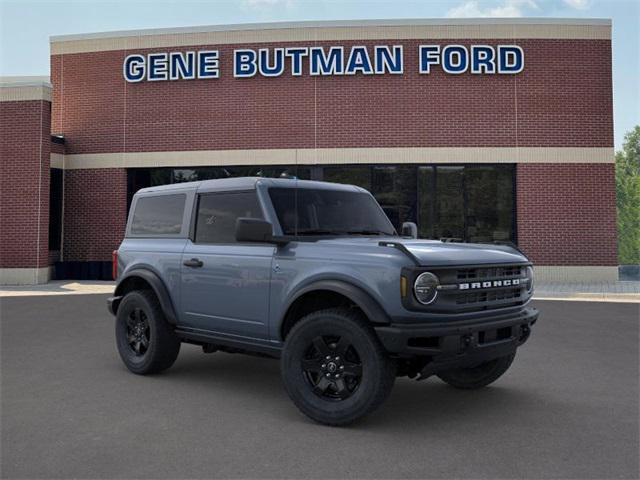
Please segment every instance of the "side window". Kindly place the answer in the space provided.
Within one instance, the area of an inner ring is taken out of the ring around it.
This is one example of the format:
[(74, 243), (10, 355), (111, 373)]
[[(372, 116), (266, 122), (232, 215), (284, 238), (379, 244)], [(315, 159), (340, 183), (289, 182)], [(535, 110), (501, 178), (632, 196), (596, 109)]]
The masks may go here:
[(195, 233), (195, 243), (235, 243), (235, 228), (237, 217), (263, 218), (262, 213), (255, 191), (249, 192), (202, 194), (199, 199)]
[(185, 194), (173, 194), (169, 195), (165, 195), (142, 197), (137, 200), (133, 217), (131, 229), (131, 234), (144, 235), (173, 235), (181, 233), (186, 196)]

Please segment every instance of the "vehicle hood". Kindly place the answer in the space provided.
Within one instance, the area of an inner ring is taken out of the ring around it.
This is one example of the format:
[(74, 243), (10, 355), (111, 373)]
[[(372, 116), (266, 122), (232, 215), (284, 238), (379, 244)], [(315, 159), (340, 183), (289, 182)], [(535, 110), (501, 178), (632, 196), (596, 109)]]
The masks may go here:
[(507, 245), (482, 244), (478, 243), (446, 243), (436, 240), (420, 240), (397, 237), (365, 237), (361, 238), (355, 237), (320, 240), (323, 243), (327, 242), (332, 244), (345, 246), (376, 249), (393, 248), (392, 246), (380, 246), (381, 242), (391, 242), (402, 245), (416, 258), (420, 265), (427, 266), (440, 266), (519, 263), (528, 262), (526, 256), (516, 249)]

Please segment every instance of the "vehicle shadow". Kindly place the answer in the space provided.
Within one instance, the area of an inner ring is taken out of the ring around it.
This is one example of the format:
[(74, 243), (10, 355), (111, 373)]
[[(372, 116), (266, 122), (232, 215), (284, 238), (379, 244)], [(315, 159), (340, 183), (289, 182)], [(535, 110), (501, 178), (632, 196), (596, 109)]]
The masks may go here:
[[(351, 428), (381, 430), (398, 433), (431, 427), (443, 426), (451, 423), (452, 419), (463, 420), (467, 417), (474, 422), (495, 421), (504, 418), (505, 412), (515, 412), (535, 409), (542, 401), (541, 396), (533, 387), (525, 390), (517, 386), (496, 384), (480, 390), (470, 391), (454, 389), (434, 377), (420, 382), (406, 378), (398, 378), (390, 396), (379, 410), (353, 425)], [(180, 389), (197, 383), (216, 392), (257, 398), (265, 411), (275, 415), (286, 415), (286, 421), (315, 423), (298, 413), (288, 397), (282, 385), (278, 360), (236, 354), (216, 353), (208, 356), (192, 349), (181, 354), (181, 358), (168, 373), (171, 382), (181, 384)]]

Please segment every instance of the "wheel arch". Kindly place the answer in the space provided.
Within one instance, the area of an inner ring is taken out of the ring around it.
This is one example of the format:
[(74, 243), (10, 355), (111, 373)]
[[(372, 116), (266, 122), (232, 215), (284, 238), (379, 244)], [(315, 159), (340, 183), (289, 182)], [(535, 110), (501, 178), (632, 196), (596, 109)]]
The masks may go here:
[[(361, 310), (369, 322), (377, 324), (390, 324), (390, 318), (380, 304), (368, 293), (359, 287), (345, 281), (337, 280), (321, 280), (312, 283), (299, 290), (294, 294), (284, 310), (285, 312), (281, 319), (279, 328), (280, 340), (284, 340), (295, 323), (306, 314), (322, 309), (343, 305), (353, 306)], [(317, 308), (309, 306), (315, 304)]]
[[(119, 299), (131, 291), (142, 289), (148, 289), (153, 291), (168, 322), (173, 325), (177, 325), (177, 319), (170, 295), (164, 283), (157, 274), (147, 269), (141, 268), (131, 270), (127, 273), (119, 280), (115, 290), (115, 297)], [(113, 305), (113, 312), (116, 313), (119, 303)]]

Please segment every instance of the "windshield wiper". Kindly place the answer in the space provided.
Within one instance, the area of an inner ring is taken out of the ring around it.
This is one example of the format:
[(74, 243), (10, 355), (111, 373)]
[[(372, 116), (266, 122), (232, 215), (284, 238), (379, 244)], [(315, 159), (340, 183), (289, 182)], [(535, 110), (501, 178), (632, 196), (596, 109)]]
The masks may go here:
[(383, 236), (393, 236), (393, 234), (379, 230), (360, 230), (348, 231), (340, 230), (318, 229), (305, 229), (303, 230), (298, 230), (297, 233), (299, 235), (360, 235)]
[(303, 230), (298, 230), (297, 233), (299, 235), (343, 235), (347, 233), (348, 232), (343, 231), (339, 231), (323, 229), (307, 229)]

